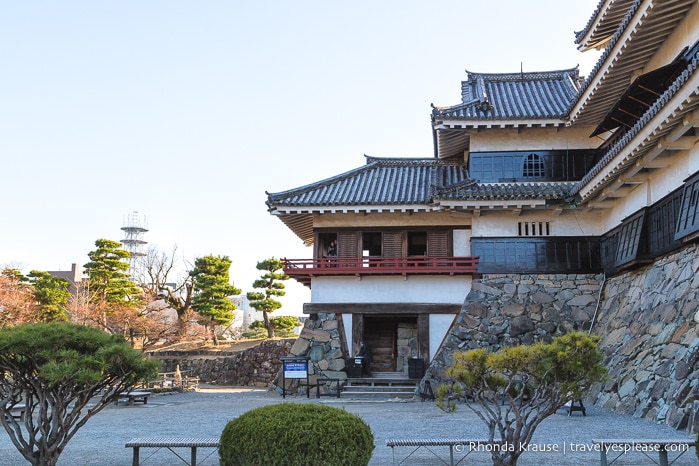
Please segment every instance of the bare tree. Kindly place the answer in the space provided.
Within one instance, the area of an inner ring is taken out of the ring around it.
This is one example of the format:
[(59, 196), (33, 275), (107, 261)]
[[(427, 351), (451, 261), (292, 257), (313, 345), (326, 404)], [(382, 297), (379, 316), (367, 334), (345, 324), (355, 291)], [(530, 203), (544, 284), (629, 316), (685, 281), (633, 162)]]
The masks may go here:
[(29, 323), (38, 321), (38, 306), (34, 298), (33, 288), (28, 283), (24, 282), (23, 278), (17, 269), (5, 268), (0, 275), (0, 328), (25, 323)]
[[(161, 299), (165, 306), (174, 310), (177, 315), (177, 327), (176, 338), (181, 338), (187, 334), (189, 322), (192, 316), (191, 308), (193, 297), (193, 278), (186, 271), (184, 276), (173, 277), (177, 269), (178, 264), (176, 258), (177, 246), (174, 246), (171, 253), (167, 253), (156, 248), (150, 248), (144, 260), (146, 282), (140, 284), (144, 291), (150, 298), (153, 303)], [(191, 264), (185, 263), (185, 269), (192, 270)]]

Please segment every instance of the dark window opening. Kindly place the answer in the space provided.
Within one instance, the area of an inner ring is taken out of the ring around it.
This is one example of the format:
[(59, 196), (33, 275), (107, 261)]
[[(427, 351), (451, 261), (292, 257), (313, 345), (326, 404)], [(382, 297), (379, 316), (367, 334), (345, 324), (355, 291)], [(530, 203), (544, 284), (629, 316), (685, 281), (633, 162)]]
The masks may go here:
[(337, 257), (337, 233), (322, 233), (318, 235), (318, 257)]
[(427, 232), (408, 232), (407, 238), (408, 240), (408, 256), (420, 256), (427, 255)]
[(363, 232), (362, 235), (362, 256), (364, 257), (371, 256), (378, 257), (382, 256), (382, 232)]

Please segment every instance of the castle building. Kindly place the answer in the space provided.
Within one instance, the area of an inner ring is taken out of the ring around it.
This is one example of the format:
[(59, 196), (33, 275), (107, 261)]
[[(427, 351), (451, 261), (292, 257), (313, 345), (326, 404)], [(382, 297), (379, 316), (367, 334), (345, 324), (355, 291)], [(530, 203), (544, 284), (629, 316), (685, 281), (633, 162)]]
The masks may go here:
[[(551, 283), (576, 276), (595, 277), (601, 289), (608, 278), (649, 265), (671, 254), (691, 248), (699, 233), (699, 152), (697, 130), (699, 123), (699, 6), (694, 0), (602, 0), (574, 41), (580, 51), (599, 49), (601, 56), (589, 76), (580, 76), (577, 68), (537, 72), (489, 73), (469, 71), (461, 86), (461, 103), (432, 107), (431, 123), (435, 152), (423, 159), (366, 157), (364, 166), (299, 188), (268, 194), (267, 208), (307, 244), (313, 244), (313, 258), (287, 260), (285, 272), (311, 288), (311, 302), (304, 305), (305, 314), (329, 313), (338, 316), (346, 350), (351, 356), (362, 338), (374, 346), (374, 372), (403, 370), (406, 358), (420, 357), (430, 367), (464, 310), (467, 297), (483, 280), (504, 275), (546, 275)], [(595, 319), (589, 312), (574, 325), (589, 329)]]

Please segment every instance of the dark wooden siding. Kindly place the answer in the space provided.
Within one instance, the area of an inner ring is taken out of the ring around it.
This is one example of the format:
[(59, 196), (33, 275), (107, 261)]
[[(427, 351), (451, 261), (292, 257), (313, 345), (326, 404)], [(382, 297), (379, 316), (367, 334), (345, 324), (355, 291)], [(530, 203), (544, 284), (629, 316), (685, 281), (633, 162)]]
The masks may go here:
[(510, 238), (472, 238), (472, 255), (480, 257), (478, 269), (479, 273), (597, 273), (601, 271), (599, 237), (556, 237), (520, 238), (512, 237)]

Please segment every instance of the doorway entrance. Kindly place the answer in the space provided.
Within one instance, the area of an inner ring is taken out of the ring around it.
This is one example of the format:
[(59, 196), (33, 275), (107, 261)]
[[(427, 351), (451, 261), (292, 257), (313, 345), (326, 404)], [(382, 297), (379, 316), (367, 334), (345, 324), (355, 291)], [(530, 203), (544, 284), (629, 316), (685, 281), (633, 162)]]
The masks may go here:
[(363, 338), (372, 350), (372, 363), (371, 367), (372, 373), (379, 372), (407, 372), (407, 360), (419, 354), (417, 317), (405, 315), (395, 316), (370, 316), (364, 315), (364, 321)]

